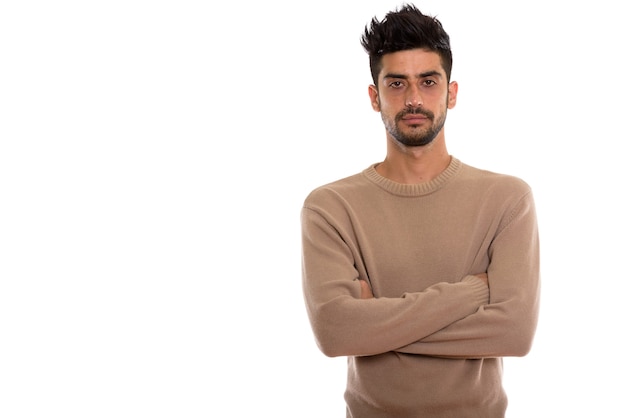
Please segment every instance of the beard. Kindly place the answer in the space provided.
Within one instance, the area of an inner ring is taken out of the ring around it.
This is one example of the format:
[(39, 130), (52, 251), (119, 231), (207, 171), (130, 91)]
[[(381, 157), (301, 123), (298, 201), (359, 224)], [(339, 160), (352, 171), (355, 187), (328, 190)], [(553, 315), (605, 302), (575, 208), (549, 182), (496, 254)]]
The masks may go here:
[[(389, 134), (398, 142), (406, 146), (413, 147), (428, 145), (435, 139), (443, 127), (445, 122), (447, 113), (445, 109), (437, 119), (432, 111), (421, 108), (407, 108), (400, 112), (393, 118), (381, 111), (381, 115), (385, 127)], [(417, 127), (412, 127), (406, 132), (400, 130), (399, 125), (404, 116), (413, 114), (419, 114), (427, 117), (431, 124), (429, 128)]]

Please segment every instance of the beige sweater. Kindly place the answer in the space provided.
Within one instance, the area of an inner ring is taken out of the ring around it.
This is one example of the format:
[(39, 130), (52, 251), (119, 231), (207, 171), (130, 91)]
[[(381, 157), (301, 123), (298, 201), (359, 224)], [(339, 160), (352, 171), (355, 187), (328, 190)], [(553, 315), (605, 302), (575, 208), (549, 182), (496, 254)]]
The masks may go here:
[[(453, 158), (449, 167), (431, 182), (411, 185), (395, 183), (379, 175), (373, 165), (361, 173), (318, 188), (306, 198), (302, 212), (303, 290), (311, 325), (319, 347), (326, 356), (348, 356), (348, 377), (345, 395), (348, 417), (361, 418), (388, 417), (424, 417), (479, 418), (504, 417), (508, 399), (502, 386), (502, 356), (524, 356), (530, 349), (537, 323), (539, 303), (539, 243), (535, 210), (531, 191), (526, 183), (514, 177), (476, 169)], [(375, 299), (361, 299), (358, 279), (367, 280), (373, 291)], [(472, 274), (489, 273), (489, 287)]]

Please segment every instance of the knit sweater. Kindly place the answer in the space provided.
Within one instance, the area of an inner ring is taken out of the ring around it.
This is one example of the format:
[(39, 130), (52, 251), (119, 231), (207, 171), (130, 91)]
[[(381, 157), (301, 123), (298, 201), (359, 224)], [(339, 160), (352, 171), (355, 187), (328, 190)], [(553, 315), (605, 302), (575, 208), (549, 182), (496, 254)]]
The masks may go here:
[[(539, 263), (539, 242), (535, 209), (530, 187), (521, 179), (474, 168), (453, 157), (445, 171), (429, 182), (417, 184), (400, 184), (378, 175), (374, 164), (362, 172), (315, 189), (306, 197), (301, 215), (304, 299), (315, 339), (321, 351), (328, 356), (348, 356), (348, 376), (345, 396), (348, 418), (403, 417), (500, 418), (505, 416), (507, 397), (502, 384), (502, 356), (525, 356), (530, 349), (537, 324), (540, 292)], [(375, 298), (362, 300), (359, 280), (365, 280), (371, 287)], [(489, 286), (474, 275), (487, 272)]]

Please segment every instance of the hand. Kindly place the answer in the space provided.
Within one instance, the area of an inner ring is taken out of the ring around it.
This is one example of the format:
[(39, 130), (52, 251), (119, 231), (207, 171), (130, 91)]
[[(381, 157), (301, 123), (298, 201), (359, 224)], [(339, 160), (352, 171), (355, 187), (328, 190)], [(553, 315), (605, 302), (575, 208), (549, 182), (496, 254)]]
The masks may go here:
[(359, 280), (361, 287), (361, 299), (369, 299), (374, 298), (374, 296), (370, 287), (368, 283), (364, 280)]
[(485, 284), (489, 287), (488, 277), (487, 273), (482, 273), (474, 275), (484, 281)]

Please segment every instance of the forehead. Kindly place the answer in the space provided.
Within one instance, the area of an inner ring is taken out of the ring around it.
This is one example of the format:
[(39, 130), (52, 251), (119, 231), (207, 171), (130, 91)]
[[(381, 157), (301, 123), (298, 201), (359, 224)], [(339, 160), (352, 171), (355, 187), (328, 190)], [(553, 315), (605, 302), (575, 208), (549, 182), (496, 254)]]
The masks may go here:
[(435, 52), (421, 48), (399, 51), (386, 54), (382, 57), (381, 77), (388, 73), (401, 74), (410, 76), (426, 72), (436, 71), (444, 75), (444, 72), (440, 56)]

